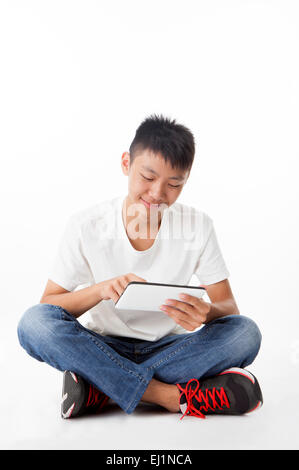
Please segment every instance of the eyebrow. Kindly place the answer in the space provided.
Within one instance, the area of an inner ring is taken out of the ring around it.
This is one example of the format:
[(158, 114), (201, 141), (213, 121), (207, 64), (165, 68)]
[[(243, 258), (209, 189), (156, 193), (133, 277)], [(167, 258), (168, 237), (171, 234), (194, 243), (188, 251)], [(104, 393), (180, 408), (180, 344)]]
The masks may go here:
[[(143, 169), (148, 171), (158, 176), (159, 176), (154, 170), (149, 167), (143, 165), (142, 167)], [(174, 177), (170, 177), (169, 179), (176, 180), (180, 181), (184, 179), (184, 176), (178, 176), (180, 177), (172, 176)]]

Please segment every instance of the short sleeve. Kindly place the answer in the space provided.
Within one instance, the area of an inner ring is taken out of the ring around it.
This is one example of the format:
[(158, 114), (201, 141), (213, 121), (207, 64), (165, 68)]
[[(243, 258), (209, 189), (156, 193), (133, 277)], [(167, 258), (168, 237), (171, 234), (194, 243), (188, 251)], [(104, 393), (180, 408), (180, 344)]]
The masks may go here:
[(207, 232), (207, 237), (200, 254), (194, 273), (197, 277), (202, 285), (208, 285), (219, 282), (229, 277), (229, 272), (226, 265), (220, 249), (219, 245), (212, 220), (208, 216), (207, 220), (209, 221), (209, 229)]
[(80, 225), (76, 219), (75, 215), (72, 215), (68, 220), (53, 263), (48, 277), (53, 281), (62, 287), (67, 290), (72, 291), (81, 284), (92, 283), (92, 274), (87, 260), (84, 255), (82, 247), (82, 242)]

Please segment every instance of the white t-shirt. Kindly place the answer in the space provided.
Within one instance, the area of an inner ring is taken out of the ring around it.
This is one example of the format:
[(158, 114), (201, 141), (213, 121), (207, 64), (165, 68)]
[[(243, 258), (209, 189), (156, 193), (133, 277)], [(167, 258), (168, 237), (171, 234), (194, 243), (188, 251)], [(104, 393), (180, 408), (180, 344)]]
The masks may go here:
[[(104, 201), (75, 213), (70, 216), (60, 243), (56, 258), (49, 273), (49, 278), (66, 290), (73, 291), (80, 286), (86, 287), (124, 274), (133, 273), (149, 282), (164, 283), (180, 285), (189, 285), (191, 277), (195, 274), (200, 284), (207, 285), (226, 279), (229, 274), (218, 244), (212, 220), (207, 214), (192, 207), (177, 202), (164, 210), (160, 229), (152, 246), (144, 251), (137, 251), (131, 244), (126, 233), (122, 216), (122, 209), (126, 196), (120, 196), (110, 200)], [(164, 323), (159, 324), (155, 322), (150, 330), (146, 327), (142, 328), (138, 321), (138, 328), (134, 329), (134, 323), (130, 318), (130, 326), (126, 325), (118, 315), (112, 299), (103, 300), (78, 319), (85, 327), (103, 335), (121, 336), (141, 339), (149, 341), (156, 341), (164, 336), (191, 332), (174, 323), (173, 327), (165, 329)]]

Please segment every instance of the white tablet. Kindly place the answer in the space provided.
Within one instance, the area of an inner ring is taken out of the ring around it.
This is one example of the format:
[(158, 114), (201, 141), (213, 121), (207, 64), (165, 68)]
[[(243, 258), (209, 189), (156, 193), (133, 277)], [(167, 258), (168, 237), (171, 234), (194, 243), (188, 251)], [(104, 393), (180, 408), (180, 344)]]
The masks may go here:
[(170, 330), (177, 325), (174, 320), (165, 314), (159, 307), (164, 304), (167, 299), (175, 299), (180, 301), (184, 301), (179, 298), (179, 294), (183, 293), (200, 298), (207, 294), (206, 289), (202, 287), (179, 285), (144, 282), (131, 281), (128, 285), (115, 304), (115, 308), (118, 315), (126, 324), (137, 331), (141, 331), (145, 328), (152, 330), (155, 324), (159, 324), (163, 330)]

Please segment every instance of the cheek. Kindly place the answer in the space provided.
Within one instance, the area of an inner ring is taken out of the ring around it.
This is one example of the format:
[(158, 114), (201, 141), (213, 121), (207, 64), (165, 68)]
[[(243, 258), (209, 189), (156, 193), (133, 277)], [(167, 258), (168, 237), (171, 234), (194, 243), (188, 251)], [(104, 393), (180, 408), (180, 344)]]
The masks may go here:
[(180, 194), (182, 190), (182, 188), (181, 188), (177, 190), (175, 189), (169, 190), (168, 196), (169, 194), (169, 200), (171, 204), (174, 203)]
[(147, 188), (148, 189), (146, 184), (139, 180), (137, 180), (131, 179), (133, 180), (129, 180), (129, 188), (132, 193), (134, 193), (134, 195), (139, 196), (146, 192)]

